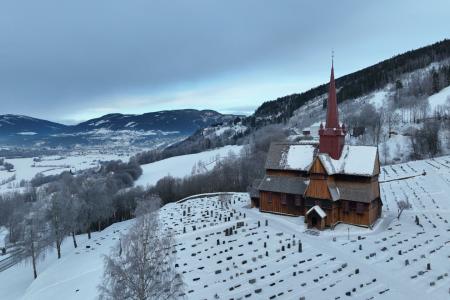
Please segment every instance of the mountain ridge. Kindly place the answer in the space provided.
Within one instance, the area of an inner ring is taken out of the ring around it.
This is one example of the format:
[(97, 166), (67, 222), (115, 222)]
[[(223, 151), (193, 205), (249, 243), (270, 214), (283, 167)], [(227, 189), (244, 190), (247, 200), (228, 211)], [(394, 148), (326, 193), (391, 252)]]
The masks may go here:
[(152, 138), (172, 136), (173, 137), (188, 136), (201, 128), (220, 123), (229, 121), (242, 116), (227, 114), (222, 114), (213, 110), (180, 109), (178, 110), (167, 110), (137, 114), (131, 114), (111, 113), (73, 125), (67, 125), (42, 119), (21, 115), (8, 114), (0, 115), (0, 141), (9, 144), (32, 144), (37, 142), (47, 144), (69, 144), (82, 143), (95, 144), (94, 140), (108, 140), (108, 135), (113, 139), (118, 140), (128, 135), (129, 139), (137, 138), (141, 141)]

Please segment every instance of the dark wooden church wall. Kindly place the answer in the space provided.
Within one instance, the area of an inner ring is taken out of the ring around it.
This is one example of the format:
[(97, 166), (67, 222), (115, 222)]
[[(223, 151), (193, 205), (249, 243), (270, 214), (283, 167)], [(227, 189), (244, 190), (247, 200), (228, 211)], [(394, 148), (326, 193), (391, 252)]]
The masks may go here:
[(369, 213), (370, 224), (373, 224), (381, 215), (382, 203), (380, 198), (379, 198), (375, 200), (370, 204)]
[[(340, 221), (346, 223), (366, 226), (370, 225), (369, 206), (367, 203), (361, 203), (350, 201), (340, 200)], [(358, 209), (358, 205), (360, 206)], [(348, 204), (348, 210), (347, 206)]]
[(262, 211), (278, 213), (282, 214), (295, 215), (304, 215), (303, 202), (303, 198), (300, 202), (296, 202), (301, 205), (296, 205), (295, 195), (280, 193), (273, 192), (261, 191), (260, 194), (260, 210)]

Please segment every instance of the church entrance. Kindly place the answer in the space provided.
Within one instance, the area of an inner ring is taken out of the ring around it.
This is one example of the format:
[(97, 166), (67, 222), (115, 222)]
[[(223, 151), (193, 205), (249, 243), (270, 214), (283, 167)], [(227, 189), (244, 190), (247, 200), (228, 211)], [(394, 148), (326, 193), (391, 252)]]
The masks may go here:
[(327, 215), (326, 214), (318, 205), (317, 205), (308, 210), (305, 217), (305, 221), (307, 224), (308, 228), (316, 228), (320, 230), (324, 229), (325, 227), (325, 219)]

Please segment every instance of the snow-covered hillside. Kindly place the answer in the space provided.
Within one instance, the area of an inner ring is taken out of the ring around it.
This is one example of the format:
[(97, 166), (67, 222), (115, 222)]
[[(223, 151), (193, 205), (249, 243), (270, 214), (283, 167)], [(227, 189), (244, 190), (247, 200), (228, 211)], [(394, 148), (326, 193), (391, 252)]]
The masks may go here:
[[(178, 271), (184, 276), (186, 298), (191, 299), (299, 299), (302, 295), (307, 299), (443, 299), (449, 296), (450, 217), (450, 156), (383, 167), (380, 178), (383, 204), (383, 217), (372, 230), (340, 224), (333, 230), (319, 232), (306, 230), (302, 217), (290, 217), (261, 213), (256, 209), (249, 208), (249, 200), (246, 194), (230, 194), (226, 206), (221, 206), (216, 196), (194, 198), (180, 203), (171, 203), (161, 209), (160, 216), (165, 226), (176, 233)], [(129, 227), (132, 221), (116, 224), (96, 234), (90, 242), (85, 236), (80, 237), (80, 247), (75, 250), (67, 240), (63, 246), (63, 258), (57, 261), (55, 253), (50, 253), (45, 260), (38, 265), (40, 276), (33, 282), (31, 266), (19, 265), (0, 273), (0, 299), (95, 299), (102, 274), (102, 254), (108, 253), (109, 249)], [(408, 200), (412, 206), (397, 221), (397, 201)], [(224, 230), (233, 227), (233, 234), (225, 237)], [(414, 223), (417, 215), (420, 225)]]
[(211, 138), (222, 136), (232, 137), (237, 135), (244, 134), (248, 129), (249, 128), (245, 126), (240, 123), (236, 124), (230, 124), (226, 123), (226, 124), (217, 125), (204, 128), (202, 132), (203, 136), (206, 138), (213, 139)]
[(242, 147), (243, 146), (227, 146), (194, 154), (177, 156), (141, 166), (143, 170), (143, 175), (137, 180), (136, 185), (143, 185), (141, 186), (154, 185), (160, 179), (168, 175), (181, 178), (185, 176), (189, 175), (193, 172), (200, 173), (212, 169), (217, 161), (217, 160), (225, 157), (231, 153), (238, 155)]
[[(383, 164), (395, 163), (408, 161), (413, 151), (411, 144), (411, 128), (418, 129), (423, 127), (423, 121), (434, 117), (440, 114), (441, 116), (450, 113), (450, 87), (445, 88), (434, 94), (421, 100), (405, 98), (405, 102), (409, 101), (413, 103), (399, 107), (394, 106), (395, 90), (393, 84), (388, 84), (383, 88), (363, 96), (339, 103), (340, 121), (349, 126), (348, 122), (363, 111), (369, 103), (374, 106), (374, 112), (380, 120), (373, 120), (373, 122), (380, 122), (381, 126), (379, 133), (379, 149), (380, 159)], [(322, 104), (327, 98), (327, 93), (309, 100), (295, 111), (286, 128), (291, 131), (290, 141), (303, 138), (301, 130), (317, 128), (320, 121), (324, 122), (326, 111)], [(363, 145), (376, 145), (372, 125), (362, 124), (363, 130), (360, 134), (356, 134), (351, 127), (347, 138), (347, 143)], [(440, 65), (434, 63), (429, 66), (404, 75), (400, 78), (405, 86), (413, 78), (418, 78), (431, 68)], [(448, 146), (450, 133), (447, 127), (442, 126), (440, 133), (441, 150), (443, 155), (450, 154)], [(312, 130), (310, 135), (314, 138), (318, 138), (317, 130)], [(368, 115), (369, 118), (374, 116)]]
[(94, 299), (97, 292), (96, 287), (100, 282), (103, 266), (103, 256), (109, 253), (110, 247), (120, 239), (120, 234), (125, 232), (129, 228), (131, 220), (112, 225), (101, 232), (93, 233), (92, 239), (88, 240), (86, 235), (82, 235), (77, 237), (79, 245), (78, 249), (74, 249), (72, 243), (67, 239), (62, 246), (62, 258), (57, 260), (55, 251), (52, 251), (47, 254), (44, 260), (38, 263), (38, 280), (33, 281), (33, 275), (31, 271), (31, 267), (29, 263), (17, 265), (3, 272), (0, 272), (0, 299), (4, 300), (25, 299), (33, 300), (44, 299), (67, 299)]
[(444, 106), (445, 105), (450, 106), (450, 86), (446, 88), (445, 88), (439, 92), (429, 97), (428, 100), (429, 103), (431, 108), (431, 111), (434, 111), (440, 107)]

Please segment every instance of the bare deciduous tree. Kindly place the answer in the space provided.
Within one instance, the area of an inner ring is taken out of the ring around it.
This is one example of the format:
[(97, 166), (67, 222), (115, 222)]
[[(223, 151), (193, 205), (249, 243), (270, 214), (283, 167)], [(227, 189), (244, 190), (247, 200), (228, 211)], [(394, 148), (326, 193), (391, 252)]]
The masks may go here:
[(36, 207), (25, 217), (23, 229), (24, 229), (22, 242), (24, 251), (22, 254), (22, 259), (26, 261), (30, 260), (33, 268), (33, 274), (34, 278), (37, 278), (37, 261), (45, 256), (45, 254), (51, 242), (47, 225), (45, 221), (45, 216), (43, 210), (40, 208)]
[(381, 155), (383, 158), (383, 164), (387, 164), (388, 162), (389, 153), (390, 149), (389, 148), (388, 142), (384, 137), (384, 140), (382, 144), (381, 145)]
[(8, 162), (4, 162), (3, 165), (5, 169), (9, 172), (13, 170), (14, 169), (14, 165)]
[(441, 148), (439, 136), (440, 126), (440, 121), (429, 120), (424, 123), (422, 129), (412, 129), (410, 135), (411, 143), (413, 151), (413, 158), (418, 159), (426, 157), (434, 157), (441, 152)]
[(157, 213), (153, 212), (144, 214), (137, 218), (135, 223), (112, 252), (111, 256), (105, 258), (105, 267), (103, 281), (99, 287), (100, 295), (100, 299), (122, 300), (126, 299), (135, 300), (143, 300), (178, 299), (183, 289), (182, 276), (175, 271), (175, 260), (176, 258), (172, 252), (174, 245), (174, 240), (172, 234), (166, 230), (162, 230)]
[(78, 195), (82, 202), (82, 206), (81, 210), (83, 213), (81, 218), (84, 222), (84, 227), (87, 231), (89, 240), (91, 237), (91, 225), (100, 222), (103, 216), (107, 214), (112, 205), (108, 206), (107, 202), (111, 200), (106, 192), (105, 182), (103, 178), (86, 178), (82, 183)]
[(403, 200), (397, 202), (398, 210), (397, 219), (399, 220), (402, 213), (405, 209), (407, 209), (411, 208), (411, 204), (406, 200), (407, 201)]

